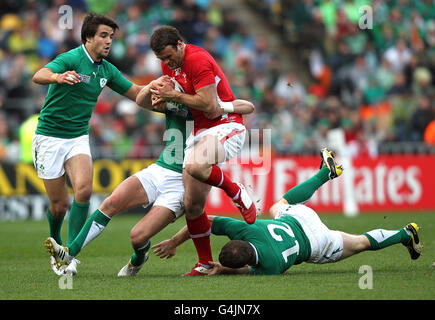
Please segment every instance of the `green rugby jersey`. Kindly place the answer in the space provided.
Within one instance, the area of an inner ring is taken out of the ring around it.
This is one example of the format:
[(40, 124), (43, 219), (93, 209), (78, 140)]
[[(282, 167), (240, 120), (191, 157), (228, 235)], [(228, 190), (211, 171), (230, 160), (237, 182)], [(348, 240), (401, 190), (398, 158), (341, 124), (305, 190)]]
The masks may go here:
[(282, 218), (273, 220), (257, 219), (254, 224), (247, 224), (246, 222), (226, 217), (215, 217), (212, 224), (212, 233), (218, 235), (226, 235), (232, 240), (241, 240), (249, 242), (255, 247), (257, 254), (257, 264), (250, 267), (249, 273), (267, 275), (280, 274), (284, 272), (293, 265), (301, 263), (305, 261), (310, 257), (311, 251), (310, 243), (299, 222), (293, 217), (287, 216)]
[(55, 73), (63, 73), (67, 71), (75, 71), (81, 76), (81, 82), (73, 85), (65, 84), (50, 84), (46, 98), (40, 114), (36, 133), (44, 135), (62, 138), (72, 138), (87, 134), (89, 130), (89, 122), (94, 107), (101, 92), (106, 85), (121, 95), (125, 94), (132, 86), (132, 82), (126, 79), (116, 67), (104, 59), (100, 63), (94, 62), (83, 44), (81, 46), (59, 55), (52, 61), (44, 66), (50, 69)]
[(166, 130), (163, 138), (166, 142), (165, 146), (156, 163), (157, 164), (167, 169), (182, 173), (182, 168), (184, 157), (184, 152), (186, 139), (189, 135), (193, 125), (189, 126), (185, 125), (187, 121), (192, 121), (193, 119), (191, 114), (189, 108), (179, 103), (176, 108), (172, 108), (163, 112), (166, 116)]

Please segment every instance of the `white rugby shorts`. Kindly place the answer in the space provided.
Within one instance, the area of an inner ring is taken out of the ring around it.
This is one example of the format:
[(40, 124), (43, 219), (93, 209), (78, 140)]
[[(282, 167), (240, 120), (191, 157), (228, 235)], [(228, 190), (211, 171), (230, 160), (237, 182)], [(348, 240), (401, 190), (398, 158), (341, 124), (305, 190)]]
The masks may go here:
[(134, 174), (140, 181), (147, 194), (149, 202), (148, 206), (152, 204), (155, 206), (162, 206), (167, 208), (174, 212), (175, 220), (184, 214), (184, 186), (182, 178), (182, 174), (168, 169), (156, 164), (152, 164), (149, 166)]
[(246, 135), (246, 128), (243, 124), (237, 123), (225, 123), (220, 125), (206, 129), (201, 131), (195, 136), (192, 132), (189, 136), (186, 141), (186, 147), (184, 152), (184, 156), (183, 169), (186, 164), (186, 160), (191, 152), (192, 152), (196, 144), (204, 137), (208, 135), (216, 136), (219, 142), (224, 146), (225, 154), (225, 162), (236, 157), (240, 154), (244, 144)]
[(46, 136), (38, 134), (34, 134), (32, 140), (32, 150), (34, 166), (39, 177), (43, 179), (55, 179), (61, 177), (65, 172), (64, 164), (67, 160), (76, 155), (81, 154), (85, 154), (92, 158), (89, 143), (89, 135), (85, 135), (75, 138), (68, 139)]
[(326, 225), (323, 224), (316, 212), (312, 209), (302, 204), (292, 205), (287, 205), (283, 204), (279, 209), (278, 213), (275, 218), (276, 219), (286, 216), (292, 216), (300, 223), (309, 240), (311, 247), (311, 254), (308, 263), (322, 264), (325, 263), (335, 262), (339, 260), (343, 251), (343, 240), (340, 232), (328, 229)]

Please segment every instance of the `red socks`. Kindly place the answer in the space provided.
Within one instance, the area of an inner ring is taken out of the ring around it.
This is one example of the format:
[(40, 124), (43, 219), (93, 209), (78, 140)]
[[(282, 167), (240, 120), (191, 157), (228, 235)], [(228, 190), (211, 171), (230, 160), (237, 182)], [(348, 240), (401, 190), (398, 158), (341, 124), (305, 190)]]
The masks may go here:
[[(191, 220), (186, 218), (186, 221), (189, 233), (193, 241), (196, 248), (200, 264), (208, 265), (209, 261), (213, 261), (210, 240), (211, 225), (205, 212), (197, 218)], [(212, 165), (212, 170), (209, 177), (204, 183), (223, 189), (229, 197), (233, 198), (237, 197), (240, 191), (240, 187), (235, 183), (216, 165)]]
[(194, 219), (186, 219), (186, 221), (189, 233), (195, 245), (199, 260), (198, 262), (201, 264), (208, 265), (209, 261), (213, 261), (212, 252), (211, 250), (210, 239), (211, 226), (209, 221), (205, 212), (198, 217)]
[(228, 175), (223, 172), (220, 167), (216, 165), (212, 165), (212, 170), (209, 177), (208, 178), (204, 183), (223, 189), (229, 197), (233, 199), (233, 198), (237, 196), (237, 195), (240, 190), (239, 186), (236, 183), (232, 182)]

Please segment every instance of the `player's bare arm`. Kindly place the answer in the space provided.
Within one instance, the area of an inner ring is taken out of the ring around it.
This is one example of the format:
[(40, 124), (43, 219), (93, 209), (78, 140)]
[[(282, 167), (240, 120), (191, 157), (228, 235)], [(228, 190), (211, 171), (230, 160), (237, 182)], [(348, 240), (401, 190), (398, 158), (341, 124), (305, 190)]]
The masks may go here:
[[(151, 83), (149, 87), (143, 93), (143, 95), (150, 94), (151, 92), (151, 104), (154, 106), (158, 105), (165, 101), (171, 100), (172, 101), (176, 101), (178, 100), (169, 98), (178, 94), (182, 94), (191, 98), (194, 99), (195, 95), (184, 94), (175, 90), (170, 82), (170, 77), (163, 76), (159, 82)], [(228, 113), (249, 114), (255, 110), (255, 106), (250, 102), (246, 100), (240, 99), (228, 102), (224, 102), (220, 101), (218, 103), (217, 95), (215, 95), (218, 106), (219, 107), (208, 113), (209, 118), (214, 118), (224, 113)], [(199, 97), (201, 97), (202, 93), (207, 94), (205, 90), (201, 91), (203, 88), (197, 91), (199, 92)], [(214, 85), (203, 87), (206, 88), (211, 89)], [(164, 94), (159, 94), (159, 92), (167, 92)], [(182, 103), (190, 106), (188, 103), (180, 102)], [(146, 101), (145, 97), (141, 98)], [(182, 101), (181, 97), (178, 102)], [(165, 84), (169, 84), (166, 86)]]
[(221, 264), (216, 262), (210, 261), (210, 265), (212, 266), (212, 271), (207, 275), (210, 276), (225, 274), (230, 275), (230, 274), (235, 275), (239, 275), (248, 274), (249, 272), (249, 266), (247, 265), (241, 268), (231, 268), (222, 266)]
[[(182, 227), (174, 236), (170, 238), (152, 246), (151, 248), (154, 249), (154, 253), (161, 258), (170, 258), (176, 255), (176, 248), (182, 244), (190, 238), (187, 226)], [(214, 217), (214, 215), (208, 215), (208, 219), (212, 225)]]
[(136, 99), (139, 93), (144, 87), (145, 86), (141, 86), (134, 84), (133, 84), (129, 90), (124, 94), (124, 96), (133, 101), (136, 101)]
[(156, 88), (151, 88), (151, 93), (155, 95), (159, 98), (165, 101), (173, 101), (184, 104), (194, 109), (200, 110), (206, 112), (220, 112), (220, 108), (217, 97), (216, 85), (214, 84), (208, 85), (201, 88), (193, 95), (188, 94), (176, 91), (172, 85), (168, 84), (164, 84), (166, 85)]
[(43, 67), (35, 73), (32, 79), (33, 82), (42, 85), (53, 84), (53, 83), (73, 85), (80, 82), (80, 76), (74, 71), (67, 71), (63, 73), (55, 73), (50, 69), (46, 67)]
[(169, 76), (163, 76), (159, 78), (152, 81), (148, 84), (142, 87), (135, 98), (136, 102), (140, 107), (145, 108), (151, 110), (155, 109), (160, 110), (159, 106), (162, 107), (163, 100), (155, 96), (151, 92), (151, 88), (156, 89), (163, 86), (167, 82), (171, 81)]
[[(244, 115), (244, 114), (248, 114), (252, 113), (255, 109), (255, 108), (254, 104), (246, 100), (241, 99), (237, 99), (228, 103), (231, 103), (233, 108), (233, 112), (228, 112), (230, 113), (236, 113)], [(222, 102), (224, 103), (220, 103), (221, 109), (225, 112), (227, 112), (227, 110), (225, 110), (226, 102)]]

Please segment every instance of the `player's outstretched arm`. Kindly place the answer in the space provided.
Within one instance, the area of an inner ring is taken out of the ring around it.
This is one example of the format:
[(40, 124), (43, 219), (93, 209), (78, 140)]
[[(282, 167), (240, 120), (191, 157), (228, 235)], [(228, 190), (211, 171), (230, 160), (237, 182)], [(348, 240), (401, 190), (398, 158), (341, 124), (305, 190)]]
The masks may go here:
[(32, 79), (33, 82), (38, 84), (45, 85), (55, 83), (62, 84), (66, 84), (73, 85), (80, 82), (80, 76), (74, 71), (67, 71), (61, 74), (55, 73), (50, 69), (45, 67), (37, 71), (34, 75)]
[(165, 101), (172, 101), (184, 104), (191, 108), (207, 112), (213, 113), (219, 111), (220, 107), (218, 103), (216, 84), (211, 84), (198, 89), (196, 93), (192, 95), (177, 91), (170, 85), (166, 85), (156, 88), (151, 88), (151, 92), (159, 98)]
[(157, 106), (158, 104), (154, 102), (156, 101), (156, 97), (152, 95), (151, 88), (156, 89), (164, 85), (166, 82), (171, 81), (169, 77), (165, 76), (163, 76), (159, 78), (152, 81), (148, 84), (142, 87), (140, 91), (138, 93), (135, 99), (138, 106), (151, 110), (155, 109), (159, 110)]
[[(151, 247), (151, 248), (156, 250), (152, 251), (161, 258), (169, 258), (173, 257), (176, 253), (176, 248), (189, 239), (190, 239), (190, 234), (189, 234), (187, 226), (182, 227), (174, 236), (169, 239), (163, 241)], [(211, 225), (215, 216), (210, 215), (208, 218)]]
[(207, 275), (210, 276), (224, 274), (241, 275), (245, 274), (249, 274), (249, 266), (247, 265), (241, 268), (230, 268), (222, 266), (220, 263), (210, 261), (209, 264), (212, 265), (213, 270)]
[(136, 101), (136, 99), (141, 90), (145, 87), (144, 86), (140, 86), (135, 84), (133, 84), (129, 90), (124, 94), (125, 97), (133, 101)]
[(237, 99), (231, 102), (220, 102), (220, 105), (223, 110), (228, 113), (248, 114), (252, 113), (255, 109), (255, 106), (250, 102), (246, 100), (241, 99)]

